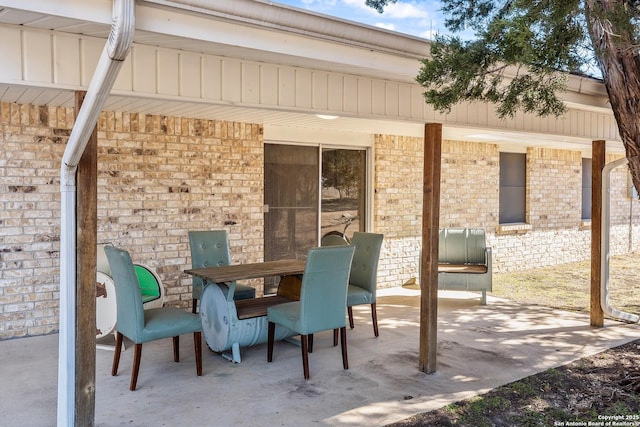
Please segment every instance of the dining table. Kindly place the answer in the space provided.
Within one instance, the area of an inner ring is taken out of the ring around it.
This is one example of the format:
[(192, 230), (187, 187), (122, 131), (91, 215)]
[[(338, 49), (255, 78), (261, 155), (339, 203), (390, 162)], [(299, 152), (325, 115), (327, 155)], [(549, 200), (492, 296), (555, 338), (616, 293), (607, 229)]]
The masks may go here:
[[(293, 301), (289, 293), (279, 294), (239, 300), (233, 300), (235, 281), (267, 277), (298, 278), (304, 273), (306, 261), (294, 259), (279, 260), (198, 268), (185, 270), (185, 273), (202, 278), (205, 284), (201, 297), (200, 312), (204, 336), (208, 345), (213, 351), (221, 353), (224, 357), (236, 363), (241, 363), (240, 348), (267, 342), (267, 311), (269, 307)], [(276, 339), (287, 339), (294, 335), (294, 332), (283, 328), (276, 328)], [(226, 350), (231, 350), (230, 356)]]

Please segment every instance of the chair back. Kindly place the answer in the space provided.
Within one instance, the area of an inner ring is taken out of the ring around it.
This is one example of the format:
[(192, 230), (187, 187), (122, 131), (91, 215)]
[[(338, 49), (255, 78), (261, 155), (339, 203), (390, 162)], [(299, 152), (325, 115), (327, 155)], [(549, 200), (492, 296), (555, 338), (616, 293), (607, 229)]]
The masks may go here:
[[(227, 230), (208, 230), (206, 231), (189, 231), (189, 238), (192, 261), (192, 268), (200, 268), (231, 265), (231, 256), (229, 247)], [(204, 286), (204, 282), (201, 278), (194, 276), (192, 293), (194, 299), (200, 299), (201, 294)]]
[(439, 263), (464, 264), (486, 264), (486, 253), (485, 230), (480, 228), (445, 228), (439, 230)]
[(111, 276), (111, 271), (109, 265), (109, 263), (104, 250), (105, 246), (108, 246), (108, 244), (99, 244), (97, 247), (97, 254), (96, 252), (97, 260), (97, 272), (101, 272), (107, 275), (107, 276)]
[(373, 302), (375, 302), (375, 297), (377, 285), (377, 272), (379, 257), (383, 240), (383, 234), (360, 232), (355, 232), (352, 238), (351, 243), (355, 248), (351, 269), (349, 284), (357, 286), (366, 290), (373, 294), (374, 298)]
[(300, 300), (300, 320), (302, 328), (307, 334), (330, 329), (345, 327), (346, 323), (346, 303), (348, 282), (354, 250), (354, 246), (333, 246), (310, 249), (308, 253), (301, 287)]
[(141, 291), (134, 265), (128, 252), (111, 246), (105, 246), (104, 250), (109, 262), (109, 264), (116, 291), (117, 313), (117, 317), (116, 330), (135, 342), (142, 342), (142, 332), (144, 328), (144, 317)]

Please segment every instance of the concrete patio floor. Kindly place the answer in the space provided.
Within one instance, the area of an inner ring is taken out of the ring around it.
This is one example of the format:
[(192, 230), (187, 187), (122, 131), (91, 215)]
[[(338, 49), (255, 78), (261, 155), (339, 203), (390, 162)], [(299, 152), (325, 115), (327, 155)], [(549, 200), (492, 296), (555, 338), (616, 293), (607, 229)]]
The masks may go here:
[[(379, 338), (374, 339), (368, 306), (355, 307), (356, 328), (348, 331), (349, 370), (342, 369), (339, 347), (333, 348), (331, 332), (316, 335), (310, 361), (311, 380), (303, 381), (300, 349), (289, 342), (276, 342), (273, 363), (266, 362), (266, 344), (242, 349), (242, 364), (233, 364), (204, 347), (203, 377), (196, 377), (192, 336), (181, 338), (181, 362), (172, 362), (171, 339), (144, 345), (137, 392), (128, 391), (132, 356), (130, 348), (122, 353), (119, 376), (110, 376), (113, 351), (97, 349), (95, 425), (100, 426), (275, 426), (329, 425), (334, 426), (381, 426), (479, 394), (501, 385), (609, 348), (640, 338), (640, 326), (607, 321), (604, 328), (590, 328), (588, 315), (522, 305), (488, 296), (488, 306), (480, 306), (478, 294), (441, 291), (439, 295), (437, 373), (428, 375), (418, 371), (419, 315), (419, 291), (402, 288), (391, 288), (378, 291)], [(0, 341), (0, 410), (3, 426), (54, 426), (56, 418), (58, 335)]]

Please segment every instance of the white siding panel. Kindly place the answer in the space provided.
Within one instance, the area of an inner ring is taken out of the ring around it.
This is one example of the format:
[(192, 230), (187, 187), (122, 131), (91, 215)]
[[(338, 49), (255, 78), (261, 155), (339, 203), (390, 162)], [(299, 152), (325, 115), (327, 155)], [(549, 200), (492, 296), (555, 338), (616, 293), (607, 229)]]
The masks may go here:
[(536, 131), (536, 132), (540, 131), (543, 127), (543, 119), (542, 119), (534, 114), (526, 114), (525, 127), (526, 130)]
[(83, 38), (80, 40), (81, 52), (81, 85), (87, 87), (88, 87), (93, 76), (98, 62), (105, 45), (105, 41), (101, 39), (89, 38)]
[(242, 101), (242, 61), (225, 58), (221, 61), (222, 69), (222, 99), (229, 102), (238, 103)]
[(502, 126), (502, 121), (498, 116), (496, 110), (496, 106), (492, 104), (490, 106), (489, 104), (488, 118), (487, 122), (489, 127), (497, 127)]
[(129, 55), (122, 65), (118, 74), (116, 81), (115, 81), (113, 89), (117, 91), (125, 91), (129, 92), (133, 90), (133, 62), (132, 57), (133, 56)]
[(157, 53), (157, 74), (158, 78), (157, 87), (158, 94), (163, 94), (175, 96), (179, 95), (179, 88), (180, 76), (179, 72), (180, 68), (179, 63), (179, 54), (175, 51), (159, 50)]
[(279, 97), (278, 102), (280, 106), (291, 107), (295, 106), (295, 72), (293, 68), (287, 67), (281, 67), (279, 70), (278, 84), (279, 90)]
[(295, 74), (295, 80), (296, 84), (295, 87), (296, 107), (303, 108), (311, 108), (312, 104), (312, 74), (310, 70), (296, 69)]
[(359, 82), (357, 78), (353, 76), (345, 76), (343, 79), (344, 88), (343, 91), (343, 111), (351, 113), (359, 113), (359, 106), (358, 97), (360, 92), (359, 87)]
[(598, 118), (599, 115), (595, 113), (589, 113), (590, 116), (589, 121), (591, 125), (591, 130), (590, 134), (595, 136), (598, 137), (602, 135), (601, 128), (601, 122)]
[(4, 82), (22, 80), (22, 50), (21, 33), (19, 30), (12, 28), (0, 27), (0, 40), (3, 40), (0, 44), (0, 58), (3, 58), (0, 62), (0, 80)]
[(402, 84), (398, 88), (398, 106), (399, 108), (398, 113), (400, 117), (404, 117), (408, 118), (411, 117), (411, 90), (410, 86)]
[(312, 76), (312, 108), (318, 110), (326, 110), (328, 107), (328, 73), (319, 71), (315, 71)]
[(260, 100), (261, 104), (273, 106), (278, 104), (278, 91), (279, 87), (278, 80), (278, 67), (271, 65), (265, 64), (260, 66)]
[(424, 103), (425, 105), (424, 99), (422, 95), (422, 87), (415, 85), (410, 87), (411, 92), (410, 99), (411, 117), (415, 119), (426, 119), (427, 113), (425, 109)]
[(344, 76), (340, 74), (330, 73), (328, 77), (328, 109), (338, 112), (343, 112), (344, 110), (345, 84), (345, 80)]
[(486, 103), (478, 103), (474, 105), (475, 109), (475, 115), (474, 120), (478, 125), (487, 126), (488, 124), (488, 117), (490, 113), (490, 106)]
[(568, 131), (570, 135), (579, 135), (578, 130), (579, 128), (577, 111), (573, 110), (570, 110), (567, 116), (568, 116), (569, 120), (569, 127)]
[(385, 98), (386, 90), (386, 86), (384, 81), (378, 80), (372, 80), (372, 110), (373, 114), (378, 115), (385, 115), (386, 111), (386, 96)]
[(445, 114), (447, 124), (448, 123), (459, 123), (461, 122), (460, 117), (461, 116), (460, 112), (460, 108), (459, 104), (457, 104), (452, 106), (450, 111)]
[(259, 104), (260, 100), (260, 66), (256, 63), (242, 63), (242, 78), (241, 82), (242, 92), (242, 101), (251, 104)]
[(399, 89), (397, 83), (389, 82), (385, 82), (385, 115), (393, 117), (397, 117), (399, 110)]
[(356, 93), (357, 107), (357, 113), (367, 116), (372, 114), (373, 110), (373, 102), (372, 83), (372, 79), (363, 77), (357, 79), (357, 89)]
[(23, 44), (24, 78), (29, 81), (36, 82), (42, 82), (51, 83), (53, 75), (52, 64), (52, 44), (51, 40), (52, 36), (48, 33), (36, 32), (23, 32)]
[(179, 90), (181, 96), (184, 96), (192, 98), (199, 98), (201, 95), (201, 59), (200, 55), (185, 53), (180, 53), (180, 86)]
[(620, 138), (618, 129), (617, 124), (614, 117), (610, 116), (608, 116), (606, 122), (607, 120), (607, 126), (606, 124), (607, 131), (605, 131), (605, 139), (612, 140), (619, 140)]
[(131, 53), (133, 61), (133, 89), (135, 92), (150, 93), (155, 93), (157, 89), (157, 78), (156, 69), (157, 63), (156, 54), (157, 50), (153, 48), (139, 45), (135, 45), (132, 49)]
[(80, 44), (78, 38), (60, 35), (53, 36), (54, 62), (54, 82), (58, 84), (67, 85), (80, 85), (81, 81), (80, 70)]
[[(285, 66), (276, 63), (256, 62), (139, 44), (134, 45), (118, 76), (114, 89), (143, 105), (150, 99), (161, 99), (184, 97), (186, 102), (200, 97), (213, 103), (227, 102), (239, 106), (278, 108), (284, 111), (316, 112), (392, 120), (410, 118), (419, 122), (438, 122), (459, 126), (476, 126), (595, 139), (615, 140), (619, 139), (616, 123), (612, 115), (601, 111), (572, 109), (563, 117), (539, 118), (532, 114), (517, 113), (515, 117), (502, 120), (497, 118), (494, 106), (476, 103), (455, 105), (450, 114), (441, 114), (425, 103), (422, 93), (423, 89), (416, 83), (394, 81), (308, 68)], [(0, 27), (0, 83), (24, 82), (28, 85), (49, 88), (55, 85), (67, 88), (87, 88), (94, 73), (98, 60), (104, 48), (105, 40), (101, 38), (11, 27)], [(54, 95), (50, 93), (37, 94), (25, 92), (24, 87), (11, 89), (16, 99), (31, 103), (47, 103)], [(201, 106), (184, 106), (185, 111), (200, 110)]]
[(212, 100), (219, 100), (223, 97), (221, 95), (222, 79), (222, 71), (221, 61), (219, 58), (206, 56), (202, 60), (202, 95), (205, 99)]

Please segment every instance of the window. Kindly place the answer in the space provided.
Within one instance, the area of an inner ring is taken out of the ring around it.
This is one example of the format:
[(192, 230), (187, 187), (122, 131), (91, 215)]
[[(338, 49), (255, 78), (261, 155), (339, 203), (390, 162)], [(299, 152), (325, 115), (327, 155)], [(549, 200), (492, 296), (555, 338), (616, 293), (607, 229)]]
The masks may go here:
[(592, 159), (586, 158), (582, 158), (582, 209), (581, 216), (582, 220), (591, 220), (592, 195)]
[(500, 153), (500, 172), (499, 207), (499, 224), (518, 223), (524, 223), (526, 216), (526, 154), (522, 153)]

